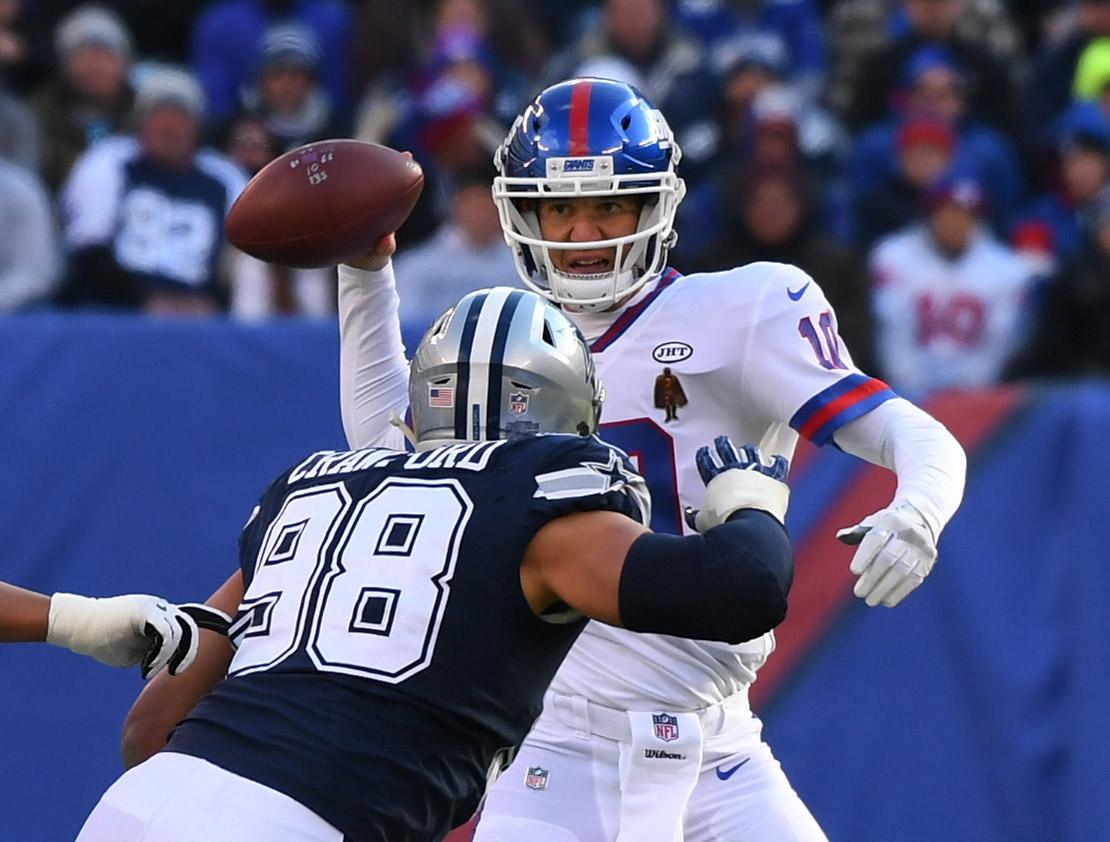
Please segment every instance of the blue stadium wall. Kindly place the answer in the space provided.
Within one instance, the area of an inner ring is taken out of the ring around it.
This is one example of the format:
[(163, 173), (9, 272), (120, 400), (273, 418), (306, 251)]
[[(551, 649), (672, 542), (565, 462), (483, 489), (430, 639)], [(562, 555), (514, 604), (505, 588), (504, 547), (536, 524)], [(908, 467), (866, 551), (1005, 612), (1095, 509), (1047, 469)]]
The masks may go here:
[[(797, 599), (754, 698), (770, 744), (832, 840), (1027, 842), (1110, 839), (1110, 513), (1110, 384), (1079, 383), (944, 399), (934, 409), (967, 441), (973, 463), (965, 503), (942, 539), (942, 562), (923, 589), (896, 610), (872, 610), (851, 598), (845, 556), (829, 537), (833, 525), (847, 525), (889, 491), (889, 480), (834, 450), (799, 455), (790, 523), (800, 554)], [(344, 446), (337, 404), (337, 338), (333, 327), (292, 322), (250, 328), (221, 321), (186, 322), (104, 317), (25, 316), (0, 320), (0, 578), (28, 587), (100, 594), (148, 591), (181, 601), (206, 597), (234, 570), (237, 532), (269, 478), (309, 451)], [(39, 645), (8, 645), (0, 651), (0, 839), (27, 842), (71, 840), (99, 795), (121, 771), (117, 748), (121, 721), (141, 685), (137, 676)]]

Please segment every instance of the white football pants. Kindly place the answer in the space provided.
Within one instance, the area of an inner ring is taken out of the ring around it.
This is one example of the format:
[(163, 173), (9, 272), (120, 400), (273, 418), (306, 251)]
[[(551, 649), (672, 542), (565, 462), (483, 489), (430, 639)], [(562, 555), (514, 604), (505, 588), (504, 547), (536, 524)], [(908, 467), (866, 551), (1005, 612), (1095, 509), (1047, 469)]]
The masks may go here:
[(77, 842), (265, 842), (342, 842), (343, 834), (306, 807), (285, 795), (193, 756), (163, 751), (123, 774), (104, 794), (77, 836)]
[(598, 706), (581, 697), (560, 696), (549, 692), (541, 715), (512, 763), (487, 794), (473, 842), (624, 842), (625, 838), (639, 842), (827, 842), (826, 836), (794, 790), (761, 735), (762, 724), (744, 705), (718, 705), (700, 713), (701, 759), (690, 772), (688, 783), (676, 778), (672, 788), (680, 790), (677, 809), (664, 781), (629, 778), (630, 763), (667, 765), (667, 756), (642, 750), (632, 736), (632, 729), (620, 724), (629, 714)]

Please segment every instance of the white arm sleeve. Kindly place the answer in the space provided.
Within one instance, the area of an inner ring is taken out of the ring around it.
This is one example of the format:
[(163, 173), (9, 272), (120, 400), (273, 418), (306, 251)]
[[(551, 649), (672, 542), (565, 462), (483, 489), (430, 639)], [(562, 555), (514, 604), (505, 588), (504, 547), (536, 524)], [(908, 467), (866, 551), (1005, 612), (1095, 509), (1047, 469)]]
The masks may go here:
[(887, 401), (837, 430), (834, 435), (835, 443), (845, 452), (894, 471), (897, 476), (897, 490), (891, 505), (910, 504), (923, 516), (934, 537), (938, 536), (958, 507), (963, 495), (966, 471), (966, 457), (962, 447), (942, 424), (907, 400), (898, 398)]
[(408, 401), (408, 369), (398, 316), (399, 301), (391, 262), (381, 271), (369, 272), (340, 264), (338, 271), (338, 300), (340, 331), (340, 395), (342, 420), (349, 445), (355, 449), (373, 446), (384, 446), (403, 449), (404, 440), (400, 430), (390, 424), (391, 414), (404, 415)]

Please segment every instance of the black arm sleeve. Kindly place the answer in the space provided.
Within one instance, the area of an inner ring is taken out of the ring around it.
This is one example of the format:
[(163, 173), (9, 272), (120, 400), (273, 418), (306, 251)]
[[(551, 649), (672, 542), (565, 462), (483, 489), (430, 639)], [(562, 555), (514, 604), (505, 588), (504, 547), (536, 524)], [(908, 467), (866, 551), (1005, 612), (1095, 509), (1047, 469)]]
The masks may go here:
[(788, 594), (793, 576), (793, 554), (786, 531), (774, 517), (762, 511), (746, 509), (734, 513), (727, 522), (710, 529), (706, 534), (683, 537), (649, 533), (638, 538), (627, 553), (619, 585), (619, 609), (623, 626), (629, 630), (735, 643), (753, 639), (776, 627), (785, 617)]

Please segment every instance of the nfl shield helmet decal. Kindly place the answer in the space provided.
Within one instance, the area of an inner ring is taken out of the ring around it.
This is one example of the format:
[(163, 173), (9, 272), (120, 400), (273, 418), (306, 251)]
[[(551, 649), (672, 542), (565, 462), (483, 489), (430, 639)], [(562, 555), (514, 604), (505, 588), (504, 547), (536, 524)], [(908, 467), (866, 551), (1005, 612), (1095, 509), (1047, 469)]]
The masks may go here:
[(518, 415), (524, 414), (528, 411), (529, 395), (525, 392), (511, 392), (509, 398), (509, 410), (511, 414)]
[(673, 741), (679, 737), (679, 731), (677, 718), (672, 715), (664, 713), (652, 714), (653, 727), (654, 733), (657, 738), (665, 742)]
[(525, 786), (530, 789), (535, 790), (543, 790), (547, 788), (549, 774), (548, 770), (538, 767), (528, 767), (525, 778)]

